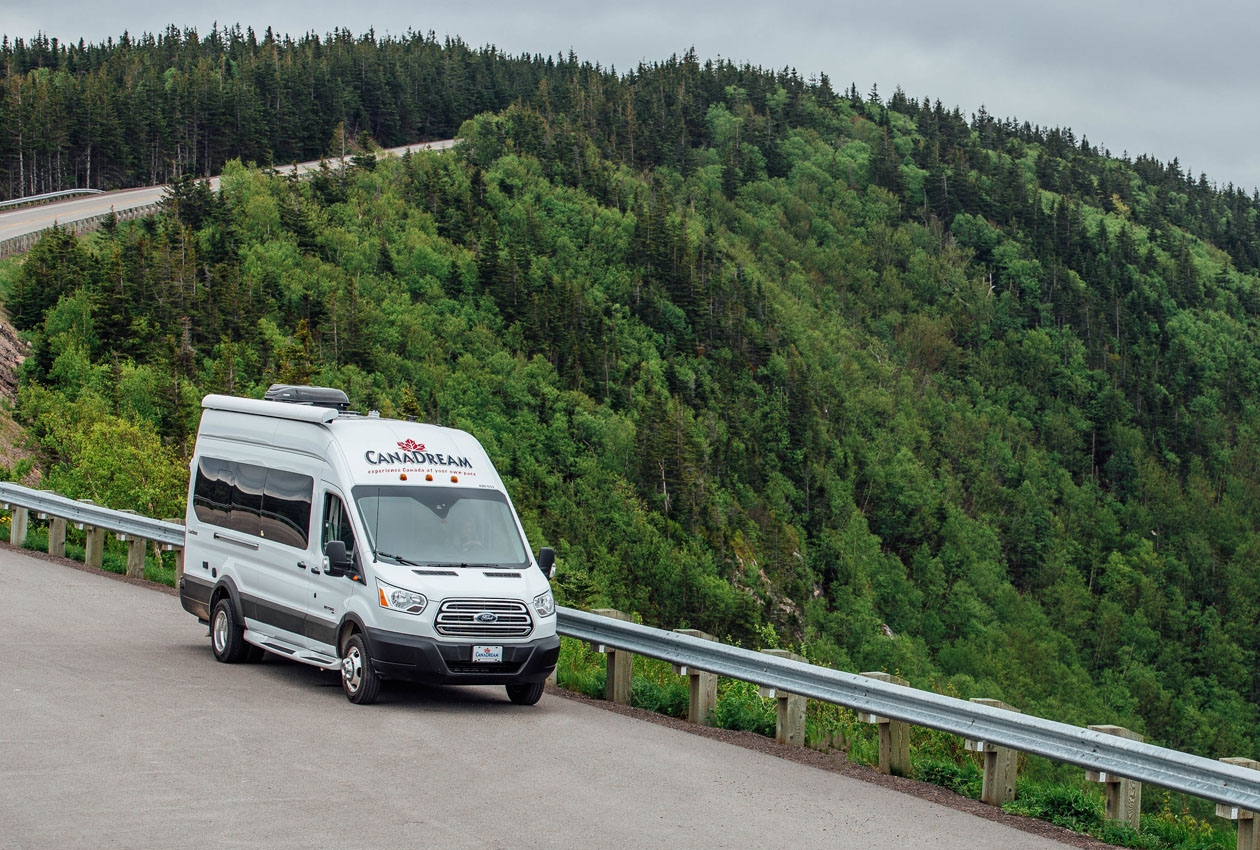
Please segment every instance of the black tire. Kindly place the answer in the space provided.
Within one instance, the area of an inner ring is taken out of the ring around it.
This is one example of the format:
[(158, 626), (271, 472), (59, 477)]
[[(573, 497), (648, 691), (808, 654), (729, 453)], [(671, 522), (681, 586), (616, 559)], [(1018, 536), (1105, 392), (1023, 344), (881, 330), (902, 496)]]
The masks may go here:
[(530, 683), (513, 683), (505, 686), (507, 694), (511, 702), (518, 705), (534, 705), (539, 701), (544, 691), (545, 683), (542, 681)]
[(347, 638), (342, 651), (342, 670), (341, 680), (344, 693), (351, 702), (360, 705), (367, 705), (376, 701), (381, 683), (381, 678), (375, 669), (366, 647), (366, 643), (361, 634), (356, 633)]
[(224, 663), (238, 663), (245, 660), (249, 646), (243, 638), (244, 627), (238, 622), (229, 597), (223, 596), (215, 605), (211, 614), (210, 631), (213, 655), (218, 661)]
[(251, 664), (261, 663), (266, 653), (262, 647), (251, 644), (247, 644), (247, 648), (244, 661)]

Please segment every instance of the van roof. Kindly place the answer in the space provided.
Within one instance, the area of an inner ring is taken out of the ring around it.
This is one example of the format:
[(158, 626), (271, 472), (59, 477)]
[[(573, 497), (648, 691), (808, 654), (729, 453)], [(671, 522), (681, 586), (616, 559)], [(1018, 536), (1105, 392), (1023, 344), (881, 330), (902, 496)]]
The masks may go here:
[[(300, 422), (321, 426), (331, 435), (343, 454), (354, 483), (388, 484), (403, 481), (411, 483), (454, 483), (466, 486), (487, 486), (499, 489), (503, 486), (484, 449), (474, 437), (461, 430), (431, 424), (341, 412), (333, 408), (208, 394), (201, 403), (204, 409)], [(285, 440), (277, 430), (267, 442), (280, 448)], [(230, 438), (228, 434), (216, 429), (218, 438)]]

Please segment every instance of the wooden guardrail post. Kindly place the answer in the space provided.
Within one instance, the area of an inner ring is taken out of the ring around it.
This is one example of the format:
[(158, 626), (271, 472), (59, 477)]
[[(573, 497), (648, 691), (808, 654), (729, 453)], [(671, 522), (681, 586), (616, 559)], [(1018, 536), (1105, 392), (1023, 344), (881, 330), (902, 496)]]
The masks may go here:
[[(1018, 751), (1009, 748), (998, 746), (987, 741), (965, 739), (965, 748), (983, 755), (982, 801), (999, 807), (1002, 803), (1015, 799), (1018, 768)], [(999, 700), (979, 698), (971, 698), (970, 702), (1019, 713), (1016, 709)]]
[[(631, 705), (633, 675), (632, 671), (633, 657), (631, 653), (601, 644), (592, 644), (593, 648), (606, 656), (606, 700), (623, 705)], [(615, 609), (595, 609), (591, 613), (602, 616), (625, 621), (632, 621), (630, 615)]]
[[(119, 533), (115, 535), (119, 541), (127, 543), (128, 548), (126, 570), (126, 576), (133, 578), (144, 578), (146, 539)], [(119, 512), (136, 515), (135, 511), (123, 509)]]
[[(776, 739), (778, 743), (794, 746), (804, 746), (805, 742), (806, 697), (772, 688), (759, 687), (759, 692), (763, 697), (776, 699)], [(763, 649), (762, 653), (797, 661), (807, 661), (802, 656), (783, 649)]]
[[(1260, 850), (1260, 832), (1257, 828), (1257, 813), (1218, 803), (1216, 807), (1216, 814), (1221, 817), (1235, 821), (1237, 826), (1237, 850)], [(1260, 770), (1260, 761), (1246, 758), (1221, 758), (1221, 762), (1255, 770)]]
[(47, 550), (48, 554), (64, 558), (65, 553), (67, 522), (63, 517), (49, 516)]
[[(878, 724), (879, 742), (879, 771), (888, 775), (909, 776), (911, 772), (909, 746), (910, 724), (877, 715), (863, 713), (860, 718), (867, 722)], [(901, 677), (878, 671), (862, 672), (860, 675), (908, 688), (908, 682)]]
[(29, 526), (29, 512), (27, 508), (16, 505), (9, 505), (11, 522), (10, 527), (10, 542), (15, 546), (21, 547), (25, 540)]
[[(673, 670), (676, 674), (689, 676), (689, 700), (688, 721), (698, 725), (709, 725), (709, 717), (716, 704), (716, 688), (717, 678), (715, 674), (680, 665), (674, 665)], [(702, 631), (691, 629), (676, 629), (678, 633), (710, 641), (717, 641), (716, 637)]]
[[(1125, 823), (1135, 830), (1140, 830), (1140, 819), (1142, 786), (1139, 781), (1121, 777), (1102, 771), (1086, 770), (1086, 780), (1102, 783), (1104, 788), (1105, 808), (1104, 816), (1106, 820)], [(1112, 725), (1089, 725), (1089, 730), (1112, 735), (1140, 742), (1144, 740), (1143, 736), (1126, 728)]]
[[(160, 547), (162, 551), (173, 551), (175, 560), (175, 572), (174, 576), (176, 589), (179, 587), (179, 581), (183, 574), (184, 562), (184, 547), (171, 544), (164, 544)], [(183, 526), (185, 521), (183, 518), (167, 518), (163, 521)]]
[[(106, 533), (105, 529), (87, 525), (82, 523), (76, 523), (77, 528), (84, 530), (85, 534), (85, 555), (84, 559), (85, 565), (100, 568), (103, 563), (104, 546)], [(94, 505), (95, 501), (88, 499), (80, 499), (79, 502), (90, 505)]]

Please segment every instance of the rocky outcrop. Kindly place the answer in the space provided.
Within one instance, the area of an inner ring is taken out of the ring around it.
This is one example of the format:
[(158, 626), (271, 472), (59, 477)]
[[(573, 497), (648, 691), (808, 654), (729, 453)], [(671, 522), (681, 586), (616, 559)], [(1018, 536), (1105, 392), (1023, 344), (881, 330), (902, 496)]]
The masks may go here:
[(12, 402), (16, 397), (18, 369), (28, 353), (28, 347), (7, 320), (0, 318), (0, 395)]

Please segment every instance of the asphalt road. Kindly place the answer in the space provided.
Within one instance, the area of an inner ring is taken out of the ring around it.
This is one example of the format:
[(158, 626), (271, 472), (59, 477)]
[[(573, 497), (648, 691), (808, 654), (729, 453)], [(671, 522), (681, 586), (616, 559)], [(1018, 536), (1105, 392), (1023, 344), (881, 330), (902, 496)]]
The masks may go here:
[[(22, 208), (0, 213), (0, 241), (46, 229), (56, 223), (63, 224), (108, 213), (111, 209), (118, 212), (160, 202), (166, 186), (152, 186), (70, 199), (52, 203)], [(399, 155), (408, 150), (444, 150), (454, 146), (454, 139), (425, 143), (421, 143), (378, 151), (378, 156)], [(300, 174), (319, 168), (319, 161), (297, 164), (296, 170)], [(210, 179), (212, 188), (218, 189), (219, 177)], [(294, 167), (284, 166), (277, 169), (282, 173), (289, 173)]]
[(535, 707), (512, 706), (500, 688), (427, 688), (387, 685), (379, 705), (358, 708), (344, 699), (335, 675), (271, 657), (259, 665), (225, 665), (213, 661), (205, 629), (171, 595), (0, 548), (0, 644), (7, 648), (0, 666), (0, 849), (17, 848), (514, 848), (884, 848), (1060, 848), (1064, 845), (850, 778), (548, 695)]

